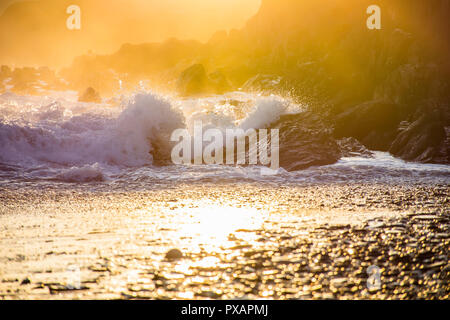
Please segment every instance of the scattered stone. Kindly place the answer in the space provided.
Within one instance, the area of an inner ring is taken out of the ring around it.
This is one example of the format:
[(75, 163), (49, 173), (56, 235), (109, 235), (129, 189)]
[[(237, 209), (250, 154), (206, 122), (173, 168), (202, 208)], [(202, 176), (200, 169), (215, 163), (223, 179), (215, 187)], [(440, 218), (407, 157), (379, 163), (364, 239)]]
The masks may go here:
[(166, 253), (165, 258), (168, 260), (177, 260), (183, 258), (183, 254), (180, 250), (176, 249), (171, 249)]
[(49, 285), (48, 288), (51, 294), (55, 294), (60, 292), (75, 291), (83, 290), (87, 290), (90, 288), (86, 286), (81, 286), (77, 287), (60, 284), (51, 284), (53, 285)]

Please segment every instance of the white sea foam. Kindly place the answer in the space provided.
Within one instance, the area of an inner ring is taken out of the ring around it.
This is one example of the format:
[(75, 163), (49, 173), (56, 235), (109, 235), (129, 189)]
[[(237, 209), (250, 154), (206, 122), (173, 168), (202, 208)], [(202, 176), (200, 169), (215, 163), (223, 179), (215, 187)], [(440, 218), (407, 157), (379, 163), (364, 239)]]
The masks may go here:
[(80, 167), (72, 167), (68, 169), (64, 169), (56, 175), (56, 179), (67, 182), (82, 182), (101, 181), (105, 180), (105, 176), (100, 165), (96, 163), (92, 165), (87, 165)]
[(158, 136), (183, 125), (183, 117), (181, 113), (172, 107), (170, 102), (153, 94), (137, 94), (121, 113), (103, 113), (91, 110), (91, 106), (86, 106), (86, 112), (80, 111), (80, 105), (75, 105), (70, 109), (66, 109), (59, 103), (53, 103), (46, 106), (16, 106), (18, 114), (11, 115), (10, 100), (7, 105), (9, 114), (0, 123), (0, 162), (27, 165), (45, 162), (52, 164), (81, 166), (99, 163), (122, 166), (140, 166), (152, 164), (152, 141)]
[(98, 163), (109, 166), (136, 167), (150, 165), (154, 162), (152, 154), (156, 146), (159, 150), (165, 147), (170, 147), (170, 135), (173, 130), (192, 124), (194, 120), (201, 119), (207, 128), (212, 127), (223, 129), (238, 127), (261, 129), (276, 120), (285, 109), (287, 104), (283, 99), (274, 97), (263, 98), (247, 95), (243, 99), (247, 104), (240, 109), (252, 110), (240, 120), (231, 110), (232, 106), (225, 102), (223, 96), (218, 96), (200, 99), (195, 102), (187, 100), (173, 101), (152, 93), (138, 93), (121, 107), (113, 107), (101, 104), (77, 102), (73, 92), (69, 92), (65, 95), (59, 93), (55, 96), (36, 97), (32, 96), (21, 96), (10, 93), (0, 95), (0, 162), (6, 164), (17, 164), (25, 167), (43, 165), (84, 168)]
[(252, 128), (265, 128), (272, 123), (277, 120), (287, 110), (288, 106), (287, 101), (278, 97), (269, 97), (265, 98), (261, 98), (256, 101), (255, 107), (243, 120), (240, 124), (239, 127), (245, 130)]

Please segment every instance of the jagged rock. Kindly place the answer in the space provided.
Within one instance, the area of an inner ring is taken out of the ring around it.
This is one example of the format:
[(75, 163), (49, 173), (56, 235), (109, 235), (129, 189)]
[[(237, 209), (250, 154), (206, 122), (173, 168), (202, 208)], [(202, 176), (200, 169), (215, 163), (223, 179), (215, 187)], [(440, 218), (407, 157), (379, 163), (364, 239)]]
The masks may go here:
[(389, 150), (390, 153), (405, 160), (422, 162), (427, 163), (441, 163), (450, 164), (450, 127), (446, 127), (442, 118), (437, 113), (424, 113), (421, 117), (406, 127), (401, 128), (399, 133), (392, 144)]
[(373, 157), (373, 153), (369, 150), (356, 139), (352, 137), (348, 137), (337, 140), (337, 142), (340, 148), (342, 157), (364, 156), (365, 157)]
[(280, 137), (279, 146), (280, 166), (288, 171), (293, 171), (305, 169), (311, 166), (316, 166), (332, 164), (339, 160), (341, 153), (339, 147), (331, 133), (321, 121), (320, 117), (309, 112), (305, 112), (300, 114), (290, 115), (284, 115), (275, 123), (269, 126), (272, 130), (278, 128)]
[(183, 95), (198, 94), (204, 92), (206, 88), (208, 81), (206, 71), (203, 65), (199, 64), (195, 64), (190, 67), (182, 72), (178, 80), (177, 84), (178, 92)]
[(79, 97), (78, 101), (83, 102), (93, 102), (97, 103), (101, 102), (101, 98), (99, 94), (94, 88), (90, 87), (89, 87), (82, 93), (84, 94), (79, 95)]
[(274, 75), (267, 75), (259, 74), (255, 76), (246, 81), (242, 88), (245, 91), (257, 90), (258, 91), (265, 91), (269, 90), (273, 91), (277, 89), (277, 86), (281, 83), (282, 77)]
[(376, 150), (387, 151), (395, 137), (397, 127), (400, 121), (399, 109), (397, 105), (380, 100), (366, 102), (349, 109), (341, 113), (336, 116), (334, 133), (337, 138), (348, 137), (353, 137), (359, 140), (367, 147), (372, 150)]
[(221, 94), (231, 89), (231, 85), (223, 73), (219, 69), (207, 76), (204, 66), (200, 64), (195, 64), (190, 67), (182, 72), (178, 80), (177, 84), (178, 92), (183, 95), (199, 94), (204, 93), (212, 93)]
[(217, 70), (209, 75), (208, 79), (209, 81), (209, 86), (214, 93), (221, 94), (231, 89), (231, 86), (224, 74), (221, 71)]

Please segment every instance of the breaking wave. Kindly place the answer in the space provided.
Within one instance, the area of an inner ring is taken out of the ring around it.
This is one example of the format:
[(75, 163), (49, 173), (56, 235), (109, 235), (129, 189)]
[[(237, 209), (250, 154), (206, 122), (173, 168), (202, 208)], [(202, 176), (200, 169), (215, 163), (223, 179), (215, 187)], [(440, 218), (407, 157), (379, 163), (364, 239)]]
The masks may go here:
[(66, 110), (58, 103), (39, 108), (39, 118), (35, 119), (32, 114), (36, 108), (22, 107), (20, 118), (15, 119), (10, 115), (2, 119), (0, 123), (0, 142), (1, 148), (0, 161), (4, 163), (12, 163), (26, 165), (35, 165), (41, 163), (47, 163), (68, 166), (81, 166), (99, 163), (123, 166), (140, 166), (152, 164), (152, 141), (165, 132), (183, 126), (183, 117), (181, 113), (174, 109), (169, 101), (152, 94), (138, 94), (117, 116), (92, 112), (88, 112), (64, 117), (64, 113), (71, 114), (73, 110)]
[[(450, 166), (408, 163), (379, 152), (370, 157), (362, 155), (343, 156), (334, 164), (314, 166), (299, 171), (289, 172), (281, 168), (276, 173), (259, 166), (240, 167), (218, 165), (200, 166), (157, 166), (157, 160), (164, 154), (169, 155), (172, 147), (170, 136), (174, 129), (182, 128), (193, 129), (194, 120), (202, 120), (204, 126), (222, 129), (233, 128), (264, 128), (278, 121), (287, 126), (293, 125), (303, 127), (302, 116), (303, 107), (276, 96), (265, 97), (239, 92), (215, 96), (179, 100), (160, 96), (153, 93), (139, 93), (128, 99), (122, 98), (122, 102), (114, 104), (81, 103), (76, 101), (76, 94), (58, 92), (57, 95), (44, 97), (20, 96), (10, 93), (0, 95), (0, 183), (42, 180), (78, 183), (110, 181), (116, 183), (139, 187), (173, 181), (202, 181), (245, 180), (300, 183), (335, 182), (347, 183), (352, 180), (363, 181), (436, 181), (447, 184), (450, 176)], [(290, 143), (287, 152), (292, 150), (299, 158), (303, 146), (297, 142), (298, 137), (294, 135), (284, 142)]]
[[(245, 128), (256, 127), (263, 127), (278, 119), (287, 108), (287, 102), (277, 97), (260, 97), (246, 96), (247, 103), (236, 108), (236, 101), (219, 96), (193, 100), (171, 100), (153, 93), (138, 93), (129, 101), (115, 107), (99, 104), (74, 102), (67, 98), (51, 99), (47, 97), (24, 97), (7, 93), (0, 96), (0, 162), (4, 165), (19, 165), (25, 167), (35, 167), (41, 165), (59, 166), (65, 170), (59, 177), (88, 174), (86, 179), (99, 178), (92, 171), (93, 166), (138, 167), (152, 165), (155, 153), (170, 153), (170, 135), (174, 129), (189, 127), (195, 119), (202, 119), (206, 125), (222, 128), (239, 127)], [(237, 110), (241, 111), (248, 107), (247, 113), (242, 117), (237, 116)]]

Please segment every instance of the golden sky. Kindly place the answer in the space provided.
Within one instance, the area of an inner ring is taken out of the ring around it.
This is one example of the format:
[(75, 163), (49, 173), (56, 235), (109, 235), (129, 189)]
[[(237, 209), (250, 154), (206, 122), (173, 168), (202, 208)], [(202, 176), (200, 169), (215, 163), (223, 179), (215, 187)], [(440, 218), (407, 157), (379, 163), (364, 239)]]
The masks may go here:
[[(262, 0), (30, 0), (26, 1), (0, 0), (0, 38), (0, 64), (45, 64), (64, 65), (70, 62), (73, 57), (91, 50), (96, 53), (110, 53), (115, 51), (124, 43), (158, 42), (173, 37), (180, 39), (194, 39), (206, 42), (217, 31), (243, 27), (248, 19), (257, 12)], [(73, 3), (81, 8), (82, 27), (80, 31), (68, 31), (66, 27), (66, 8)]]

